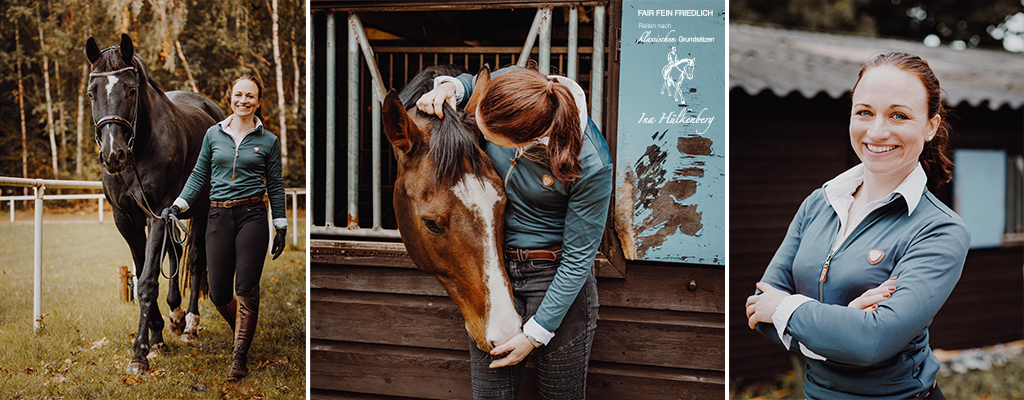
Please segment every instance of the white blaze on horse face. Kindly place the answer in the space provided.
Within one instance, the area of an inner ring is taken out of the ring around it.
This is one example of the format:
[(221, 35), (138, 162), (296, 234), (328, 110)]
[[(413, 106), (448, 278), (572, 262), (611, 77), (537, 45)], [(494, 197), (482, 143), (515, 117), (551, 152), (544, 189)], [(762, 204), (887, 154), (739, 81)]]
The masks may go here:
[[(113, 75), (109, 75), (111, 76), (107, 76), (108, 82), (106, 86), (105, 85), (106, 91), (106, 93), (108, 97), (112, 97), (112, 91), (114, 86), (118, 81), (117, 77)], [(110, 99), (113, 100), (112, 98)]]
[(520, 326), (521, 320), (508, 294), (509, 288), (502, 272), (503, 267), (497, 250), (501, 243), (495, 245), (496, 239), (495, 233), (496, 225), (494, 209), (501, 198), (498, 192), (488, 180), (467, 173), (462, 180), (452, 188), (452, 192), (472, 212), (477, 215), (482, 223), (484, 234), (481, 238), (484, 250), (483, 265), (484, 283), (488, 291), (488, 305), (486, 327), (486, 340), (494, 345), (500, 345), (521, 331)]

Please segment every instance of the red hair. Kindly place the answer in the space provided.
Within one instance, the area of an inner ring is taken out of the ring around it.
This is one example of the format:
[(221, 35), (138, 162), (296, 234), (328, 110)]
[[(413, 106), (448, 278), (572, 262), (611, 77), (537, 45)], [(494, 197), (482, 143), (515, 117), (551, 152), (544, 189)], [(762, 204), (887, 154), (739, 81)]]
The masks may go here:
[(475, 116), (490, 131), (515, 143), (526, 143), (546, 135), (550, 138), (547, 148), (548, 166), (554, 178), (567, 184), (581, 176), (582, 170), (578, 157), (582, 146), (582, 138), (579, 113), (574, 97), (569, 88), (535, 71), (527, 69), (513, 69), (492, 79), (484, 90), (479, 107), (479, 115)]

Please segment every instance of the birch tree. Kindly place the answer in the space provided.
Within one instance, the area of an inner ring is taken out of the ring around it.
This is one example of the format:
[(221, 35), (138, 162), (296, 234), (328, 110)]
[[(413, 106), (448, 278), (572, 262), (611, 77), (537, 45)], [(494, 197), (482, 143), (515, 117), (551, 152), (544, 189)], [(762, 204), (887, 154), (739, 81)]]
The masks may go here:
[(52, 163), (54, 178), (59, 180), (58, 156), (53, 118), (52, 102), (50, 90), (49, 69), (49, 58), (46, 49), (44, 37), (43, 23), (42, 14), (37, 12), (38, 18), (38, 28), (40, 48), (40, 52), (43, 58), (44, 84), (45, 90), (45, 97), (47, 116), (47, 126), (51, 147)]
[(281, 143), (281, 155), (282, 169), (286, 169), (288, 160), (286, 113), (285, 99), (283, 85), (283, 77), (282, 62), (279, 39), (279, 23), (278, 0), (272, 0), (272, 5), (271, 9), (272, 13), (273, 50), (276, 78), (276, 85), (278, 97), (278, 114)]

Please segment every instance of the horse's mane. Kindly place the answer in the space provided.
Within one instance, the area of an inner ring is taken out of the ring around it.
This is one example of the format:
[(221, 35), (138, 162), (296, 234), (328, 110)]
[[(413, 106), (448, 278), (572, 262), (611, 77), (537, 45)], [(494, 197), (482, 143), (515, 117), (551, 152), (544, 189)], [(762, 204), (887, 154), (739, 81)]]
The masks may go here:
[[(101, 52), (99, 59), (92, 65), (95, 72), (104, 72), (117, 70), (128, 66), (123, 60), (120, 53), (120, 46), (111, 46)], [(159, 92), (163, 92), (161, 87), (158, 82), (149, 75), (147, 67), (138, 54), (134, 54), (133, 59), (135, 66), (139, 72), (142, 82), (138, 83), (146, 82)]]
[[(436, 182), (447, 187), (453, 186), (463, 179), (465, 173), (482, 174), (484, 163), (476, 137), (468, 131), (467, 124), (471, 123), (464, 117), (463, 113), (454, 111), (447, 103), (442, 106), (442, 111), (447, 118), (442, 119), (416, 111), (421, 116), (429, 119), (432, 130), (428, 155), (432, 163), (433, 173)], [(433, 89), (433, 79), (438, 76), (456, 76), (464, 72), (458, 68), (450, 65), (430, 66), (412, 78), (398, 95), (406, 109), (412, 108), (421, 96)]]

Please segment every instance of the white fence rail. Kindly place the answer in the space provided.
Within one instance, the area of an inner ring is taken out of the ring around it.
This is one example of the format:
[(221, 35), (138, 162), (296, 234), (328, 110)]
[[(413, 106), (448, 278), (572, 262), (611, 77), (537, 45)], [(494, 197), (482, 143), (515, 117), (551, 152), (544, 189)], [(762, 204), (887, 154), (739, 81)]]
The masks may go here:
[[(98, 222), (103, 222), (104, 216), (104, 203), (105, 197), (103, 193), (58, 195), (45, 195), (46, 189), (82, 189), (103, 190), (102, 183), (97, 181), (78, 181), (0, 177), (0, 186), (15, 187), (32, 187), (35, 195), (7, 196), (0, 196), (0, 202), (8, 201), (10, 205), (11, 223), (15, 221), (14, 201), (34, 201), (34, 268), (33, 295), (33, 325), (34, 331), (38, 331), (42, 315), (41, 293), (42, 259), (42, 228), (43, 204), (44, 200), (65, 200), (98, 199)], [(292, 196), (292, 209), (291, 218), (293, 246), (298, 246), (298, 197), (307, 195), (306, 188), (285, 189), (286, 196)]]

